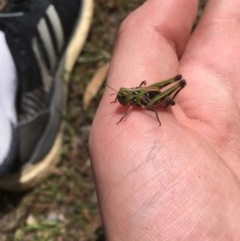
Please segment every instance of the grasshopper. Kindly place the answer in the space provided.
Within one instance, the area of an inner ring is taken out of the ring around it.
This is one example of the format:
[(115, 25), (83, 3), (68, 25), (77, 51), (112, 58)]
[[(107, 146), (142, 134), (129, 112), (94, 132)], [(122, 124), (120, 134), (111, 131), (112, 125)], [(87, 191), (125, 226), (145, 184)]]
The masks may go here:
[[(125, 106), (128, 105), (129, 107), (125, 113), (120, 119), (117, 123), (118, 124), (128, 115), (134, 106), (138, 106), (145, 109), (155, 112), (156, 117), (160, 127), (161, 123), (156, 108), (160, 106), (166, 108), (169, 106), (175, 105), (174, 99), (179, 92), (186, 86), (186, 80), (182, 79), (182, 75), (176, 75), (175, 77), (146, 86), (146, 81), (142, 81), (138, 87), (133, 88), (129, 88), (121, 87), (117, 93), (115, 100), (110, 103), (115, 103), (118, 101), (120, 104)], [(175, 82), (177, 83), (168, 88), (164, 88), (170, 85)], [(107, 86), (115, 91), (111, 86)]]

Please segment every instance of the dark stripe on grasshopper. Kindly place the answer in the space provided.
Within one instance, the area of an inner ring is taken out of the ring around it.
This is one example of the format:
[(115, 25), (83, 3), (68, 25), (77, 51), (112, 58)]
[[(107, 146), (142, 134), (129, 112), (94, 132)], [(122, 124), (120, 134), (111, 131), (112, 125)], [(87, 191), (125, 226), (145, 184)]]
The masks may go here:
[(182, 75), (176, 75), (175, 77), (159, 82), (153, 84), (146, 87), (149, 88), (153, 87), (156, 88), (161, 89), (169, 85), (174, 82), (178, 81), (182, 79)]
[(166, 107), (169, 105), (174, 105), (174, 101), (173, 100), (180, 91), (186, 85), (186, 81), (183, 79), (177, 83), (177, 84), (154, 96), (148, 104), (148, 107), (160, 105), (159, 104), (165, 103), (166, 104), (165, 108)]

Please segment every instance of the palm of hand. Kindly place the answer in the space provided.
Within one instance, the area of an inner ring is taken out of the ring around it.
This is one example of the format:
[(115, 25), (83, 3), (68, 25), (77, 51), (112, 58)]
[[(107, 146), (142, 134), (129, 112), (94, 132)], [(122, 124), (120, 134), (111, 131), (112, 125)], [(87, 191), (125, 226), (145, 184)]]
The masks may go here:
[[(165, 240), (232, 240), (232, 233), (237, 241), (240, 236), (238, 229), (240, 216), (240, 197), (239, 184), (240, 170), (239, 166), (240, 152), (240, 122), (238, 76), (240, 76), (240, 69), (235, 59), (239, 59), (238, 46), (240, 36), (234, 31), (229, 31), (232, 44), (225, 49), (226, 39), (225, 27), (223, 22), (211, 36), (211, 29), (206, 31), (204, 25), (191, 38), (179, 63), (176, 53), (168, 41), (160, 44), (165, 46), (166, 51), (162, 54), (167, 60), (170, 71), (179, 69), (187, 80), (187, 86), (178, 96), (176, 106), (172, 107), (171, 111), (158, 113), (163, 126), (159, 128), (153, 116), (138, 110), (131, 113), (126, 120), (116, 125), (118, 118), (125, 110), (109, 104), (110, 100), (109, 92), (104, 96), (93, 125), (91, 142), (93, 164), (100, 198), (103, 218), (109, 236), (113, 233), (123, 239), (127, 237), (130, 240), (141, 240), (150, 229), (152, 240), (160, 237)], [(115, 66), (121, 65), (122, 56), (113, 58), (112, 69), (109, 74), (109, 79), (115, 79), (122, 75)], [(136, 68), (136, 72), (151, 73), (150, 76), (159, 76), (160, 70), (152, 71), (146, 60), (144, 71)], [(122, 61), (122, 68), (128, 69), (126, 61)], [(130, 74), (129, 79), (134, 79), (135, 73)], [(151, 62), (155, 56), (151, 56), (148, 61)], [(214, 24), (209, 28), (216, 29)], [(136, 62), (136, 66), (144, 66)], [(139, 232), (133, 232), (136, 227)], [(217, 54), (221, 49), (221, 55)]]

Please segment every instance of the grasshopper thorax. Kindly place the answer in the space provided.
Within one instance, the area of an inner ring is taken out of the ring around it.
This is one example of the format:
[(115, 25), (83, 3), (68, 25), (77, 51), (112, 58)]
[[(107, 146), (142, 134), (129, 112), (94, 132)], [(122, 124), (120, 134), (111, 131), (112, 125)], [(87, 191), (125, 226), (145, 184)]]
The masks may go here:
[(131, 91), (128, 90), (130, 89), (124, 88), (120, 88), (120, 89), (117, 94), (117, 99), (120, 104), (125, 105), (129, 104), (131, 100), (132, 96)]

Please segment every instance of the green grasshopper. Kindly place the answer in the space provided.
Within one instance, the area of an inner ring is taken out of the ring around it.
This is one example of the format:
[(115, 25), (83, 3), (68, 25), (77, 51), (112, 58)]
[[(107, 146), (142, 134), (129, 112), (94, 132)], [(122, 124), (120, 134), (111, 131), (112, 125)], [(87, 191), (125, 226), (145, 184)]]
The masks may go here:
[[(148, 86), (146, 86), (146, 81), (142, 81), (138, 87), (132, 88), (127, 88), (123, 87), (117, 92), (116, 99), (110, 103), (116, 103), (117, 101), (122, 105), (128, 105), (129, 107), (125, 113), (117, 123), (118, 124), (128, 115), (134, 106), (138, 106), (145, 109), (155, 112), (156, 117), (160, 127), (161, 123), (156, 108), (160, 106), (166, 108), (169, 106), (175, 105), (174, 99), (179, 92), (186, 86), (186, 80), (182, 79), (182, 75), (178, 75), (174, 77), (160, 82), (158, 82)], [(168, 88), (164, 88), (175, 82), (177, 83)], [(107, 86), (115, 91), (111, 86)]]

